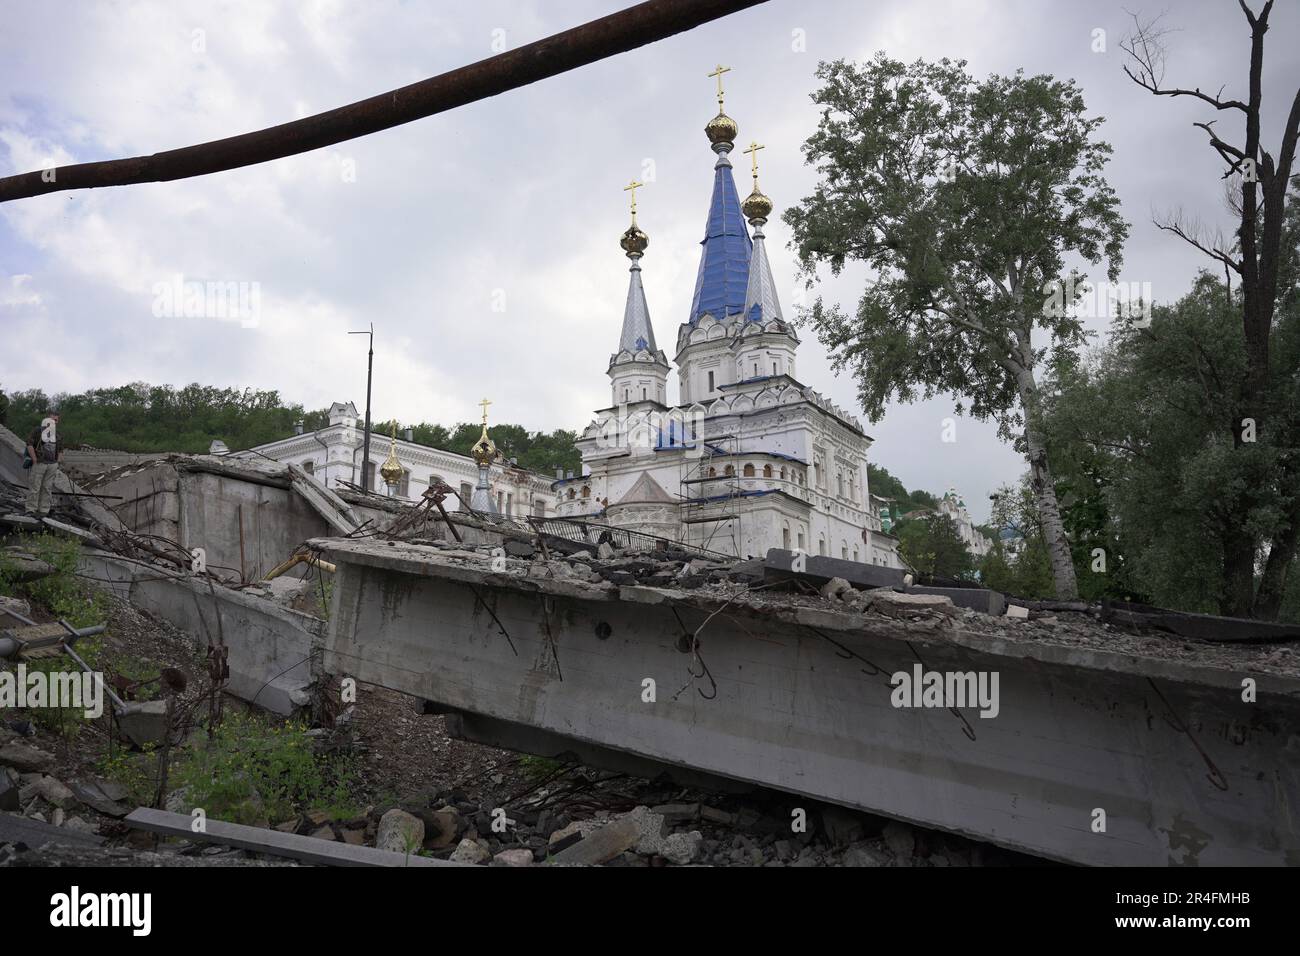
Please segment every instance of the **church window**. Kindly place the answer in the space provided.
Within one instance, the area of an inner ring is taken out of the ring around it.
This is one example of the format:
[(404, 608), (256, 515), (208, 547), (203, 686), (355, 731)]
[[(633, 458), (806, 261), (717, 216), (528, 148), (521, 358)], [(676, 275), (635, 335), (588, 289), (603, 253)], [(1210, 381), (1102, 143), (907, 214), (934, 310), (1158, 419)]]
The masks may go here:
[(508, 516), (512, 516), (513, 512), (513, 494), (506, 494), (505, 514)]
[(307, 460), (302, 463), (302, 470), (308, 474), (314, 474), (314, 460)]
[(623, 401), (626, 403), (629, 399), (629, 390), (625, 388), (623, 396)]
[(756, 362), (753, 365), (753, 373), (754, 377), (758, 377), (758, 366)]
[(763, 477), (768, 478), (773, 478), (773, 473), (772, 466), (769, 464), (765, 464), (763, 470)]
[(735, 476), (735, 469), (733, 465), (728, 464), (725, 468), (725, 476), (730, 477)]
[(540, 498), (533, 501), (533, 515), (539, 517), (544, 517), (546, 512), (546, 507), (545, 500)]
[(576, 496), (576, 492), (574, 488), (569, 488), (567, 494), (567, 498), (570, 500), (574, 500)]
[(846, 542), (842, 541), (841, 552), (841, 557), (844, 561), (848, 559), (848, 550)]
[(819, 536), (818, 551), (819, 555), (824, 556), (827, 554), (826, 544), (824, 536)]
[(800, 531), (797, 536), (797, 545), (798, 549), (802, 551), (805, 545), (805, 537), (804, 532)]
[(844, 494), (844, 479), (842, 473), (837, 473), (837, 494), (842, 498)]
[(859, 559), (859, 550), (855, 547), (852, 554), (852, 560), (858, 563)]
[(717, 476), (716, 468), (710, 467), (708, 470), (708, 477), (713, 478)]
[(643, 387), (642, 390), (642, 400), (646, 400), (647, 396), (647, 389)]
[(755, 477), (755, 470), (753, 464), (746, 463), (743, 468), (743, 473), (744, 477)]
[(774, 376), (778, 374), (778, 363), (773, 361), (772, 368), (772, 372)]
[(589, 498), (591, 494), (591, 490), (589, 486), (584, 485), (581, 492), (583, 499)]
[(782, 532), (782, 545), (783, 549), (788, 550), (790, 549), (791, 537), (790, 529), (788, 525), (783, 527)]
[(708, 389), (709, 393), (713, 392), (715, 388), (715, 377), (713, 371), (708, 371)]

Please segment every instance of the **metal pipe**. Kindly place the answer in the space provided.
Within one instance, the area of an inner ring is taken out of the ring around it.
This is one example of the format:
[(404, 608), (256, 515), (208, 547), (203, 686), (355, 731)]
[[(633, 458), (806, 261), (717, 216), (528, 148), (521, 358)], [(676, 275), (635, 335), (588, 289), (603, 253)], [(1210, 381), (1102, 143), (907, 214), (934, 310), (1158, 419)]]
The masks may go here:
[[(0, 632), (0, 659), (6, 659), (14, 656), (25, 646), (29, 646), (4, 632)], [(73, 640), (98, 634), (106, 631), (107, 625), (97, 625), (89, 628), (73, 629), (66, 625)], [(72, 655), (71, 647), (64, 648)], [(22, 619), (18, 614), (13, 615)], [(81, 660), (74, 655), (74, 659)], [(69, 646), (73, 641), (68, 641)], [(34, 646), (43, 646), (38, 644)]]
[(512, 90), (668, 37), (757, 4), (765, 0), (649, 0), (619, 12), (464, 67), (336, 109), (262, 130), (145, 156), (37, 170), (0, 179), (0, 202), (65, 190), (178, 180), (257, 164), (325, 147), (400, 125)]

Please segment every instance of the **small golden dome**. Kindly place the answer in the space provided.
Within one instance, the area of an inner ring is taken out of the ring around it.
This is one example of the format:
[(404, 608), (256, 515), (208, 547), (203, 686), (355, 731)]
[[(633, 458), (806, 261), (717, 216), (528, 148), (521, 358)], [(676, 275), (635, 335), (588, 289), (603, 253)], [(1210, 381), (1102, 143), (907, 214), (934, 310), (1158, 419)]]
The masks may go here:
[(391, 485), (399, 484), (404, 471), (397, 457), (395, 445), (396, 424), (394, 422), (390, 445), (390, 450), (387, 458), (380, 468), (380, 473), (386, 484)]
[(648, 246), (648, 236), (633, 223), (622, 235), (620, 239), (620, 245), (629, 257), (634, 257), (642, 255)]
[(704, 131), (712, 144), (733, 144), (738, 134), (738, 127), (735, 121), (721, 111), (705, 125)]
[(387, 459), (380, 468), (381, 475), (384, 479), (385, 483), (392, 485), (399, 484), (404, 470), (394, 454), (391, 450)]
[(480, 438), (471, 449), (471, 456), (480, 467), (491, 465), (497, 458), (497, 448), (488, 434), (486, 424), (484, 424)]
[(742, 202), (742, 210), (747, 219), (751, 221), (758, 220), (767, 220), (773, 208), (772, 201), (755, 186), (751, 194)]

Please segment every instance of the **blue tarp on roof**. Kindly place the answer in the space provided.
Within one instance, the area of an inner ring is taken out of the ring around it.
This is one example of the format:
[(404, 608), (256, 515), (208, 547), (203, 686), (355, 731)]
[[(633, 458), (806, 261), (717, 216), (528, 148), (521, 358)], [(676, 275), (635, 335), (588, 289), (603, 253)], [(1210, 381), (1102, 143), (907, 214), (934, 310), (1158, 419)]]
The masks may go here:
[(720, 165), (715, 170), (715, 179), (695, 292), (689, 320), (693, 324), (707, 312), (720, 319), (744, 310), (752, 244), (742, 213), (730, 165)]

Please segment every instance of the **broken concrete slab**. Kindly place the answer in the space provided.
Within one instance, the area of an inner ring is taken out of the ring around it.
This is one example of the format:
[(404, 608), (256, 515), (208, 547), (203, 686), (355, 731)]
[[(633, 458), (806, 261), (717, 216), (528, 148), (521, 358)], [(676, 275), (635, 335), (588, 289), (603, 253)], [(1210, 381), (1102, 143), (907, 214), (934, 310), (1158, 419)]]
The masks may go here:
[(306, 836), (226, 822), (209, 818), (203, 831), (194, 833), (190, 816), (148, 808), (138, 808), (125, 819), (127, 823), (140, 830), (201, 842), (215, 843), (264, 854), (286, 857), (308, 863), (335, 866), (442, 867), (462, 864), (420, 856), (413, 853), (397, 852), (327, 840), (316, 840)]
[[(903, 586), (906, 582), (906, 571), (818, 555), (797, 554), (793, 551), (782, 549), (770, 549), (763, 564), (764, 579), (770, 581), (783, 581), (800, 580), (812, 586), (819, 588), (836, 578), (842, 579), (855, 588), (866, 590), (875, 588)], [(802, 570), (795, 571), (796, 557), (800, 560)]]
[(907, 588), (906, 593), (919, 594), (939, 595), (948, 597), (956, 607), (975, 610), (980, 613), (996, 616), (1000, 616), (1005, 613), (1007, 602), (1005, 596), (999, 592), (983, 588), (945, 588), (913, 585)]
[(5, 770), (0, 769), (0, 811), (13, 812), (19, 812), (21, 804), (18, 785)]
[(10, 550), (0, 551), (0, 566), (4, 567), (8, 577), (16, 583), (23, 584), (39, 580), (55, 573), (55, 568), (46, 561), (24, 552)]
[[(1300, 801), (1286, 755), (1300, 712), (1300, 674), (1276, 670), (1251, 648), (1226, 648), (1206, 657), (1162, 653), (1169, 643), (1107, 630), (1092, 620), (1047, 626), (970, 614), (943, 628), (849, 610), (812, 595), (747, 592), (728, 586), (676, 591), (649, 588), (659, 603), (634, 603), (588, 585), (490, 573), (484, 563), (423, 548), (335, 540), (319, 542), (339, 565), (334, 616), (323, 666), (493, 721), (563, 737), (578, 746), (628, 749), (637, 757), (702, 770), (1079, 863), (1283, 863), (1297, 845), (1284, 808)], [(927, 669), (947, 673), (998, 672), (1005, 706), (995, 719), (979, 720), (976, 711), (893, 707), (887, 676), (919, 656)], [(1187, 738), (1151, 712), (1196, 713), (1198, 720), (1233, 722), (1243, 672), (1270, 686), (1258, 704), (1270, 719), (1241, 744), (1216, 734), (1197, 740), (1232, 785), (1234, 801), (1216, 800), (1196, 762), (1187, 763)], [(638, 694), (644, 675), (681, 673), (688, 665), (671, 636), (704, 626), (702, 658), (717, 685), (697, 684), (705, 693), (663, 694), (648, 707)], [(1076, 811), (1108, 800), (1133, 803), (1133, 811), (1109, 820), (1114, 839), (1091, 840)], [(1168, 845), (1180, 814), (1210, 835), (1196, 848)], [(529, 664), (559, 658), (564, 677)], [(546, 601), (550, 631), (537, 627), (540, 602)]]
[(118, 818), (125, 817), (131, 810), (108, 795), (104, 788), (95, 780), (83, 778), (73, 778), (68, 781), (67, 785), (78, 801), (102, 814)]
[(889, 589), (876, 589), (868, 593), (869, 609), (888, 616), (903, 619), (919, 614), (940, 614), (951, 617), (955, 615), (955, 606), (949, 597), (941, 595), (900, 592)]
[(636, 844), (642, 835), (642, 822), (626, 816), (593, 831), (577, 843), (557, 853), (552, 859), (556, 864), (600, 865), (613, 859)]
[(23, 773), (36, 773), (43, 772), (52, 767), (55, 759), (53, 755), (34, 747), (18, 742), (11, 742), (0, 748), (0, 766), (9, 766)]

